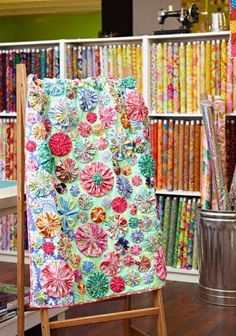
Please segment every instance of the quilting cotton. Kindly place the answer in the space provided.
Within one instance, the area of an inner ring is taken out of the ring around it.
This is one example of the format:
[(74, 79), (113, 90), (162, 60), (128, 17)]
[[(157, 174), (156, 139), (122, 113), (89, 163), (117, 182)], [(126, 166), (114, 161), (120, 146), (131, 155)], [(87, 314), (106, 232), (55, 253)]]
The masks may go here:
[(86, 303), (113, 297), (153, 290), (163, 287), (166, 275), (165, 258), (161, 244), (162, 235), (158, 224), (155, 193), (153, 182), (155, 172), (148, 134), (148, 111), (140, 94), (134, 87), (136, 82), (130, 77), (121, 81), (89, 78), (85, 80), (67, 80), (53, 79), (35, 80), (30, 76), (28, 86), (25, 147), (26, 153), (26, 185), (30, 250), (31, 288), (31, 307), (55, 307)]

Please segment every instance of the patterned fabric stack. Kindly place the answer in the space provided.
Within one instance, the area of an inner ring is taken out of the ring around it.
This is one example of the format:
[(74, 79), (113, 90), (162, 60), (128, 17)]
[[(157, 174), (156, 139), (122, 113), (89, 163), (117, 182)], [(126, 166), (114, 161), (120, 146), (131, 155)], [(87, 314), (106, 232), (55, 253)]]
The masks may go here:
[(161, 244), (162, 236), (157, 218), (155, 193), (153, 180), (155, 173), (148, 132), (148, 111), (138, 91), (134, 89), (135, 83), (131, 77), (121, 81), (89, 78), (85, 80), (31, 80), (29, 82), (26, 122), (26, 184), (31, 263), (31, 307), (53, 307), (85, 303), (113, 297), (152, 290), (162, 287), (166, 276), (165, 257)]

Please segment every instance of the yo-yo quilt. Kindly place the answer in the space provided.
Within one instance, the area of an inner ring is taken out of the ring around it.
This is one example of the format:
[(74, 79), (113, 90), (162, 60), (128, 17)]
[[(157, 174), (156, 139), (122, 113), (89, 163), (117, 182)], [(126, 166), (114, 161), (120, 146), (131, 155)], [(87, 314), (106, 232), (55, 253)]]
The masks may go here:
[(26, 184), (31, 276), (31, 307), (55, 307), (86, 303), (129, 294), (154, 290), (162, 287), (166, 276), (165, 257), (161, 244), (162, 236), (157, 216), (155, 193), (153, 184), (154, 174), (154, 163), (151, 153), (148, 131), (148, 111), (140, 94), (134, 87), (136, 82), (131, 78), (120, 80), (97, 78), (89, 78), (84, 80), (36, 79), (29, 77), (26, 119), (26, 137), (25, 141), (26, 163)]

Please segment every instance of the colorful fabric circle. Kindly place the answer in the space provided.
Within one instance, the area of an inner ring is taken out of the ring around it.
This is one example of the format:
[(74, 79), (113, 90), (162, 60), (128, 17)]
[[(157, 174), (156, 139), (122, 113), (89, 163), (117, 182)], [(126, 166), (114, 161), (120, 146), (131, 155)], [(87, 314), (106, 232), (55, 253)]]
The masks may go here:
[(74, 275), (72, 270), (70, 266), (65, 262), (61, 260), (56, 260), (51, 262), (45, 266), (42, 270), (40, 274), (40, 282), (45, 291), (49, 296), (57, 298), (63, 297), (69, 293), (72, 289), (74, 281)]
[(98, 100), (98, 97), (95, 91), (91, 89), (82, 88), (78, 91), (78, 95), (80, 107), (82, 110), (86, 112), (91, 110), (95, 108), (97, 104)]
[(97, 197), (101, 197), (108, 193), (112, 188), (113, 186), (114, 180), (114, 176), (110, 168), (108, 167), (104, 164), (100, 162), (93, 162), (82, 169), (80, 177), (81, 182), (86, 192), (93, 196)]
[(105, 296), (109, 289), (109, 283), (108, 279), (103, 273), (97, 272), (89, 276), (89, 277), (86, 284), (87, 291), (89, 295), (93, 298), (101, 298)]
[(72, 159), (68, 158), (64, 160), (61, 160), (56, 166), (56, 175), (58, 179), (65, 183), (70, 183), (74, 181), (78, 178), (79, 173), (79, 169), (76, 164), (76, 162)]
[(106, 213), (103, 208), (99, 207), (96, 207), (92, 209), (91, 212), (90, 216), (92, 221), (95, 223), (99, 224), (103, 222), (106, 218)]
[(96, 153), (96, 149), (94, 144), (90, 141), (86, 139), (84, 140), (80, 139), (82, 140), (77, 141), (74, 147), (74, 153), (76, 158), (80, 161), (84, 163), (91, 161), (92, 161)]
[(136, 121), (143, 121), (147, 118), (148, 114), (148, 110), (146, 106), (142, 97), (138, 91), (133, 90), (133, 91), (130, 92), (127, 97), (125, 103), (127, 113), (130, 119)]
[(112, 278), (110, 282), (110, 286), (111, 290), (115, 293), (121, 293), (125, 288), (125, 284), (123, 278), (119, 276), (115, 276), (117, 277)]
[(96, 257), (100, 256), (105, 250), (107, 246), (107, 235), (105, 231), (95, 223), (87, 223), (89, 224), (84, 224), (80, 226), (76, 233), (76, 242), (77, 246), (81, 253), (83, 253), (85, 256)]
[(39, 231), (44, 237), (49, 238), (56, 236), (60, 231), (61, 229), (61, 221), (59, 217), (56, 213), (48, 212), (43, 212), (36, 220), (36, 226)]
[(49, 141), (49, 146), (51, 151), (53, 155), (61, 157), (62, 156), (64, 156), (70, 153), (72, 148), (72, 143), (69, 136), (68, 135), (64, 133), (59, 132), (52, 135)]
[(113, 210), (118, 213), (122, 213), (126, 211), (128, 206), (128, 204), (126, 200), (122, 197), (117, 197), (115, 198), (114, 198), (111, 204)]

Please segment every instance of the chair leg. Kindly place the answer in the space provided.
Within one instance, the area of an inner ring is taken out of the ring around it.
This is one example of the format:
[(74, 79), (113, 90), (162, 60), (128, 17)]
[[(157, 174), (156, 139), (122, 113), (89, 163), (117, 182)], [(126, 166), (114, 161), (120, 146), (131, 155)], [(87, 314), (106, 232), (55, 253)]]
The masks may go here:
[(157, 317), (156, 327), (157, 333), (158, 336), (167, 336), (167, 332), (165, 318), (164, 307), (163, 303), (162, 294), (161, 290), (157, 290), (155, 291), (154, 292), (154, 306), (159, 308), (160, 310), (160, 311)]
[(50, 331), (49, 320), (48, 309), (47, 309), (43, 308), (45, 309), (40, 309), (41, 320), (41, 324), (42, 336), (50, 336)]
[[(128, 319), (124, 320), (123, 321), (123, 336), (129, 336), (130, 334), (130, 322), (132, 322)], [(129, 311), (131, 308), (131, 298), (130, 296), (126, 296), (124, 299), (124, 303), (123, 310), (125, 311)]]

